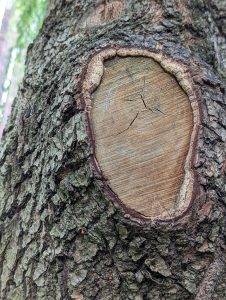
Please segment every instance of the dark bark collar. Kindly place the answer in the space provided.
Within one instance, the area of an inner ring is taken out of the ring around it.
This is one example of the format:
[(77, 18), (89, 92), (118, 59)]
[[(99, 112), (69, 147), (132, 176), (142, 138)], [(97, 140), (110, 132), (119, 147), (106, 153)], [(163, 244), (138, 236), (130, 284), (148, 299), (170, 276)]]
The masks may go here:
[[(202, 100), (192, 77), (194, 72), (200, 67), (192, 60), (186, 64), (180, 60), (176, 60), (167, 55), (160, 49), (154, 49), (131, 47), (121, 47), (115, 46), (101, 49), (92, 54), (87, 65), (84, 69), (80, 80), (81, 98), (82, 105), (86, 116), (86, 127), (90, 142), (93, 148), (93, 154), (92, 163), (94, 171), (101, 180), (97, 181), (104, 193), (113, 201), (116, 206), (121, 207), (124, 211), (126, 216), (139, 222), (171, 222), (179, 219), (187, 213), (191, 207), (194, 201), (199, 201), (200, 195), (200, 186), (198, 182), (198, 175), (194, 167), (196, 148), (200, 133), (200, 126), (202, 122), (202, 111), (203, 107), (201, 106)], [(132, 56), (140, 56), (152, 58), (162, 66), (164, 70), (173, 75), (187, 95), (190, 101), (193, 113), (193, 129), (191, 137), (189, 150), (187, 156), (184, 167), (185, 171), (184, 181), (181, 187), (179, 201), (177, 205), (177, 209), (170, 216), (165, 213), (154, 218), (146, 216), (126, 206), (111, 188), (105, 178), (98, 162), (96, 158), (95, 151), (96, 146), (91, 117), (92, 99), (92, 94), (100, 84), (103, 75), (104, 65), (104, 61), (117, 55), (121, 57)]]

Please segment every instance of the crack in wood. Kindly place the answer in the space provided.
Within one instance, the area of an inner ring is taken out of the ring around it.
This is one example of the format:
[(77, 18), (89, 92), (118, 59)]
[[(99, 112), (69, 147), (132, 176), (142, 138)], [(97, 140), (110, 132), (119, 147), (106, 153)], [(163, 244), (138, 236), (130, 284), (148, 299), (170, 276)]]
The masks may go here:
[(139, 111), (130, 123), (128, 127), (122, 131), (115, 135), (117, 136), (123, 133), (129, 129), (135, 121), (137, 118), (139, 114)]
[(165, 115), (166, 114), (159, 109), (157, 108), (154, 109), (161, 113)]

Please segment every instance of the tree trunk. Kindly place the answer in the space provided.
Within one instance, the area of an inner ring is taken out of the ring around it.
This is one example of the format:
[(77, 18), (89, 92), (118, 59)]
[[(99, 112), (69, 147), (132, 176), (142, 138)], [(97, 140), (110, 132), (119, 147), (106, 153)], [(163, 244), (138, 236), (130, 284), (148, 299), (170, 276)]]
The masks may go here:
[[(0, 245), (1, 299), (137, 299), (204, 299), (226, 299), (226, 192), (225, 188), (226, 152), (226, 108), (225, 85), (223, 79), (226, 75), (226, 1), (208, 0), (141, 1), (135, 0), (121, 1), (57, 0), (51, 2), (48, 15), (38, 36), (28, 49), (25, 75), (2, 141), (0, 161), (0, 215), (1, 241)], [(128, 156), (121, 146), (129, 148), (134, 155)], [(109, 106), (110, 98), (117, 105)]]

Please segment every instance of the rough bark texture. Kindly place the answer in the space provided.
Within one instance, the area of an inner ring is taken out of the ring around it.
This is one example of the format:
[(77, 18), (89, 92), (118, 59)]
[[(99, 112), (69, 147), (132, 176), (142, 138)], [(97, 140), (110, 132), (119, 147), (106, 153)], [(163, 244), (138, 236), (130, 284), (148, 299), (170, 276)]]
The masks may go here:
[[(226, 25), (225, 1), (180, 0), (168, 1), (94, 1), (57, 0), (51, 3), (49, 14), (40, 33), (28, 51), (26, 73), (2, 142), (0, 162), (0, 225), (1, 241), (0, 245), (1, 299), (136, 299), (197, 299), (226, 299), (226, 243), (226, 197), (225, 184), (226, 156), (225, 85), (221, 77), (226, 75), (226, 51), (225, 47)], [(188, 65), (192, 73), (192, 80), (199, 98), (199, 103), (203, 114), (196, 149), (196, 156), (193, 166), (197, 174), (197, 183), (201, 189), (189, 210), (180, 218), (168, 222), (138, 223), (127, 218), (122, 210), (116, 208), (100, 188), (90, 166), (92, 151), (84, 126), (84, 113), (80, 105), (80, 88), (81, 72), (87, 64), (89, 57), (102, 48), (110, 45), (120, 47), (144, 47), (171, 57), (175, 61)], [(192, 69), (191, 62), (195, 62), (196, 68)]]

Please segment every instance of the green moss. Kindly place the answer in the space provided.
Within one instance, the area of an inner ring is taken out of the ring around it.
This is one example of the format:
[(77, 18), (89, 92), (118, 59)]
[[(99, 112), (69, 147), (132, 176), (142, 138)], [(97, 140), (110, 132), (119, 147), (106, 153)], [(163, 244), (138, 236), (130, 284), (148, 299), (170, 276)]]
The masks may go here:
[(119, 235), (122, 240), (126, 239), (128, 236), (128, 232), (127, 228), (123, 225), (119, 224), (121, 225), (118, 225), (118, 229)]
[(10, 300), (24, 300), (23, 291), (21, 287), (16, 287), (18, 288), (13, 289), (9, 294), (7, 299)]

